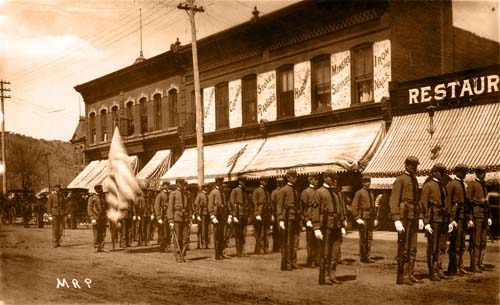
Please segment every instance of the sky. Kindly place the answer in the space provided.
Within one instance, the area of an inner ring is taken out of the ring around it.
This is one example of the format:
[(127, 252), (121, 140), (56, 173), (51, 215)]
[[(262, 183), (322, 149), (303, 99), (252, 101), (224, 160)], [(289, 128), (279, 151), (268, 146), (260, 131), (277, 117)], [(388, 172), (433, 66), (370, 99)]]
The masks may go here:
[[(190, 26), (186, 12), (177, 9), (178, 0), (0, 0), (0, 80), (10, 81), (10, 97), (5, 104), (5, 118), (6, 130), (38, 138), (68, 141), (73, 135), (80, 113), (84, 113), (82, 99), (73, 87), (130, 65), (138, 58), (140, 47), (139, 22), (139, 8), (142, 12), (143, 34), (143, 50), (145, 58), (151, 58), (168, 50), (177, 37), (183, 45), (191, 42)], [(197, 4), (205, 7), (205, 12), (196, 15), (197, 37), (202, 38), (250, 19), (252, 10), (255, 5), (262, 15), (291, 4), (298, 0), (197, 0)], [(453, 17), (455, 26), (468, 30), (488, 39), (499, 41), (499, 1), (453, 1)]]

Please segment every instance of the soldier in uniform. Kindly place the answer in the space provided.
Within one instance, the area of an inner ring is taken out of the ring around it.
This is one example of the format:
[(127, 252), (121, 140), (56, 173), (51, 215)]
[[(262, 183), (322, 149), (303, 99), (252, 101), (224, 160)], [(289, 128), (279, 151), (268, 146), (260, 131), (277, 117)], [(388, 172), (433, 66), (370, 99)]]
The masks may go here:
[(77, 227), (76, 213), (78, 209), (78, 202), (76, 196), (76, 195), (71, 192), (70, 192), (68, 196), (66, 206), (66, 210), (65, 212), (67, 216), (67, 224), (68, 228), (72, 229), (76, 229)]
[(176, 188), (169, 194), (169, 203), (167, 213), (170, 230), (175, 230), (173, 234), (176, 234), (178, 245), (180, 249), (177, 249), (177, 243), (174, 243), (174, 249), (179, 252), (183, 256), (185, 256), (186, 248), (189, 243), (189, 231), (190, 219), (193, 212), (190, 198), (187, 194), (183, 179), (176, 179)]
[(232, 217), (230, 205), (223, 190), (223, 177), (217, 177), (215, 180), (215, 186), (209, 194), (208, 209), (214, 228), (215, 259), (220, 260), (224, 258), (229, 259), (230, 257), (226, 255), (225, 250), (227, 246), (226, 241), (226, 222), (229, 226), (232, 222)]
[(167, 222), (167, 212), (169, 201), (169, 196), (168, 183), (162, 182), (160, 186), (161, 190), (157, 195), (155, 199), (154, 210), (155, 217), (158, 224), (158, 242), (160, 246), (160, 252), (165, 252), (171, 241), (171, 234), (169, 226)]
[[(301, 269), (297, 264), (297, 252), (299, 244), (299, 238), (302, 227), (303, 209), (302, 209), (298, 192), (295, 188), (295, 184), (297, 179), (297, 174), (295, 170), (288, 170), (286, 174), (287, 184), (280, 188), (277, 199), (277, 210), (279, 225), (280, 229), (284, 232), (283, 236), (287, 241), (283, 241), (287, 247), (287, 251), (283, 251), (288, 255), (285, 258), (287, 265), (287, 270), (297, 269)], [(288, 222), (285, 221), (288, 215)]]
[(465, 164), (458, 164), (454, 170), (455, 178), (447, 183), (446, 188), (446, 206), (451, 207), (451, 212), (450, 219), (454, 229), (450, 237), (450, 243), (448, 252), (449, 256), (449, 262), (448, 271), (449, 275), (454, 275), (463, 276), (471, 273), (465, 270), (463, 262), (463, 257), (465, 246), (465, 232), (468, 226), (472, 226), (472, 221), (471, 208), (466, 196), (466, 187), (464, 181), (468, 168)]
[(61, 242), (61, 237), (64, 227), (64, 213), (65, 209), (64, 200), (62, 193), (60, 193), (60, 185), (54, 185), (53, 192), (49, 195), (47, 203), (47, 211), (49, 215), (49, 220), (52, 220), (53, 244), (54, 248), (59, 247)]
[(133, 205), (135, 204), (133, 201), (128, 204), (127, 208), (120, 209), (120, 210), (122, 217), (120, 220), (120, 229), (121, 227), (120, 236), (120, 247), (124, 248), (125, 247), (129, 247), (131, 246), (131, 242), (132, 236), (131, 232), (133, 228)]
[(406, 284), (411, 285), (414, 283), (421, 283), (424, 281), (415, 278), (413, 272), (417, 250), (417, 234), (418, 230), (422, 230), (424, 226), (423, 217), (423, 211), (419, 208), (418, 193), (418, 182), (415, 176), (419, 162), (417, 157), (410, 156), (405, 159), (405, 172), (395, 180), (389, 202), (392, 220), (394, 220), (396, 229), (398, 233), (398, 240), (397, 261), (398, 265), (397, 280), (397, 285)]
[(249, 205), (248, 200), (245, 189), (245, 180), (241, 176), (238, 180), (238, 186), (231, 191), (230, 198), (230, 203), (234, 211), (233, 216), (233, 223), (235, 235), (236, 247), (237, 252), (237, 256), (248, 256), (245, 249), (248, 220)]
[(274, 220), (272, 222), (273, 230), (272, 228), (273, 248), (273, 252), (277, 252), (279, 251), (281, 246), (280, 241), (280, 237), (281, 237), (279, 228), (277, 210), (277, 201), (278, 193), (280, 189), (285, 183), (283, 178), (279, 176), (276, 180), (277, 185), (276, 189), (272, 191), (271, 196), (271, 203), (273, 211), (273, 216)]
[(357, 191), (352, 202), (352, 206), (351, 210), (359, 229), (359, 245), (360, 261), (364, 263), (373, 263), (374, 261), (369, 258), (371, 243), (373, 239), (373, 228), (377, 226), (378, 222), (376, 215), (376, 210), (373, 195), (370, 191), (371, 178), (367, 176), (362, 176), (362, 188)]
[(319, 264), (320, 259), (319, 246), (319, 241), (315, 236), (312, 221), (312, 213), (314, 205), (314, 195), (317, 187), (318, 181), (317, 177), (314, 175), (309, 175), (308, 178), (309, 186), (301, 192), (301, 203), (304, 210), (304, 215), (306, 230), (307, 252), (307, 266), (315, 268)]
[(149, 245), (149, 227), (151, 212), (151, 202), (146, 197), (144, 193), (148, 191), (144, 188), (141, 193), (137, 197), (134, 206), (134, 217), (135, 217), (134, 221), (138, 221), (138, 233), (137, 231), (138, 246), (146, 245), (145, 246)]
[(89, 198), (88, 201), (87, 211), (92, 223), (93, 227), (93, 233), (94, 247), (96, 248), (96, 252), (103, 252), (107, 218), (106, 214), (107, 208), (107, 204), (104, 195), (102, 185), (96, 185), (94, 189), (96, 193), (92, 194)]
[(254, 224), (256, 241), (255, 248), (255, 254), (268, 253), (268, 233), (274, 217), (273, 215), (272, 206), (270, 199), (270, 195), (266, 189), (268, 183), (267, 179), (262, 177), (260, 180), (260, 186), (254, 190), (252, 196), (252, 200), (254, 204), (254, 209), (255, 219)]
[(446, 249), (446, 243), (448, 239), (448, 235), (453, 229), (453, 225), (449, 223), (450, 207), (446, 206), (446, 191), (442, 181), (446, 169), (443, 164), (438, 163), (434, 165), (431, 171), (432, 179), (424, 183), (420, 200), (420, 205), (424, 210), (424, 220), (427, 239), (427, 259), (429, 270), (429, 277), (432, 281), (436, 281), (449, 278), (443, 273), (442, 262)]
[(196, 212), (196, 216), (198, 223), (198, 237), (201, 242), (201, 247), (207, 249), (209, 248), (209, 242), (210, 244), (209, 235), (210, 216), (208, 210), (208, 185), (203, 183), (201, 192), (198, 193), (195, 200), (194, 207)]
[(345, 214), (342, 201), (339, 195), (335, 190), (335, 185), (336, 175), (330, 168), (323, 173), (324, 184), (314, 193), (314, 202), (312, 212), (312, 220), (315, 238), (319, 240), (324, 240), (324, 251), (320, 253), (322, 268), (324, 268), (325, 280), (325, 284), (329, 285), (342, 283), (335, 277), (337, 263), (340, 259), (340, 250), (342, 241), (342, 237), (346, 235), (345, 222)]
[(472, 272), (481, 273), (485, 268), (483, 262), (485, 254), (489, 226), (493, 223), (490, 214), (491, 210), (487, 198), (487, 190), (485, 184), (485, 176), (486, 172), (484, 167), (476, 167), (475, 172), (476, 178), (467, 185), (467, 196), (472, 205), (473, 227), (474, 225), (473, 236), (473, 241), (474, 245), (472, 258), (473, 256)]

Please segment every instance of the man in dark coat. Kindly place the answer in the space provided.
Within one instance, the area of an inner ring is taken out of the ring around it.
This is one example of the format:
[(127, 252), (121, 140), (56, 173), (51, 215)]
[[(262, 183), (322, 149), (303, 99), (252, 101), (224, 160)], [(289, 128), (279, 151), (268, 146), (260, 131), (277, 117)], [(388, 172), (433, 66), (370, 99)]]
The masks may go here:
[(270, 227), (272, 223), (273, 214), (272, 207), (270, 199), (270, 195), (266, 189), (268, 181), (263, 176), (260, 180), (260, 184), (258, 188), (255, 189), (252, 195), (252, 199), (254, 206), (254, 210), (255, 218), (254, 223), (256, 243), (255, 248), (255, 254), (261, 254), (262, 251), (266, 255), (268, 251), (268, 235)]
[(273, 252), (277, 252), (279, 251), (281, 247), (280, 240), (281, 236), (280, 232), (278, 219), (277, 212), (277, 201), (278, 195), (280, 188), (284, 186), (285, 182), (283, 178), (279, 176), (276, 180), (277, 188), (272, 191), (271, 196), (271, 203), (273, 211), (272, 223), (273, 229), (272, 228), (273, 248)]
[(198, 237), (201, 242), (201, 247), (207, 249), (209, 248), (210, 239), (209, 234), (210, 216), (208, 210), (208, 184), (203, 184), (201, 192), (198, 193), (195, 199), (194, 206), (195, 211), (196, 215), (195, 214), (198, 224)]
[(158, 242), (160, 246), (160, 252), (165, 252), (171, 241), (171, 234), (168, 222), (167, 214), (169, 195), (168, 183), (162, 182), (160, 191), (157, 195), (155, 199), (154, 208), (154, 212), (156, 220), (158, 224)]
[(96, 185), (94, 189), (96, 193), (93, 194), (89, 197), (88, 202), (87, 211), (93, 227), (94, 247), (96, 248), (96, 252), (103, 252), (104, 245), (105, 241), (106, 224), (107, 220), (107, 204), (104, 195), (102, 185)]
[(55, 185), (52, 192), (49, 196), (47, 202), (47, 211), (49, 215), (49, 220), (53, 221), (52, 222), (53, 242), (54, 249), (56, 247), (60, 247), (61, 242), (61, 238), (64, 227), (64, 214), (65, 208), (64, 199), (62, 193), (60, 193), (60, 185)]
[(215, 186), (209, 194), (208, 210), (213, 224), (214, 226), (215, 259), (220, 260), (224, 258), (229, 259), (230, 257), (226, 255), (225, 250), (227, 246), (226, 239), (226, 224), (231, 226), (232, 220), (232, 212), (230, 204), (223, 189), (223, 177), (217, 177), (215, 180)]
[(174, 248), (177, 248), (177, 242), (180, 249), (175, 249), (185, 257), (186, 248), (189, 243), (189, 228), (191, 216), (193, 213), (192, 206), (190, 198), (187, 194), (184, 185), (184, 181), (181, 179), (176, 179), (176, 188), (169, 194), (169, 203), (167, 213), (170, 231), (175, 230), (174, 233), (177, 237), (177, 241), (174, 245)]
[(247, 256), (246, 249), (245, 250), (247, 228), (250, 206), (249, 200), (248, 200), (245, 188), (245, 182), (244, 178), (239, 177), (238, 180), (238, 186), (231, 191), (230, 198), (230, 203), (233, 209), (233, 222), (237, 252), (237, 256)]
[(312, 213), (314, 206), (314, 196), (317, 188), (318, 180), (315, 175), (309, 175), (308, 180), (309, 186), (301, 192), (301, 203), (304, 210), (304, 217), (306, 229), (307, 253), (307, 258), (306, 263), (308, 267), (313, 267), (319, 265), (320, 256), (319, 249), (319, 243), (317, 239), (314, 234), (314, 231), (312, 223)]

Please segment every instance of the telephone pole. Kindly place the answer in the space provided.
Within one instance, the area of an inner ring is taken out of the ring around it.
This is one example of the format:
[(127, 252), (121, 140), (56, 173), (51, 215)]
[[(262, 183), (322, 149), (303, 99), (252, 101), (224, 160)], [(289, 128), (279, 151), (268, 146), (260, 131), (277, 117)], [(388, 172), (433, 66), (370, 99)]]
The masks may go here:
[(197, 140), (198, 162), (197, 161), (198, 169), (198, 186), (200, 190), (204, 182), (204, 158), (203, 135), (203, 114), (200, 95), (200, 83), (198, 65), (198, 61), (196, 37), (195, 13), (204, 11), (203, 7), (197, 7), (195, 4), (195, 0), (188, 0), (183, 4), (179, 4), (178, 8), (186, 11), (190, 19), (191, 26), (192, 40), (193, 73), (194, 81), (195, 104), (196, 114), (196, 136)]
[(7, 95), (6, 96), (5, 92), (9, 92), (11, 90), (8, 88), (6, 88), (6, 85), (10, 85), (10, 82), (0, 80), (0, 89), (1, 111), (1, 123), (2, 127), (1, 138), (2, 143), (1, 147), (2, 163), (3, 168), (2, 179), (2, 186), (3, 194), (5, 195), (7, 190), (6, 189), (6, 165), (5, 144), (5, 116), (4, 105), (5, 99), (7, 99), (11, 97)]

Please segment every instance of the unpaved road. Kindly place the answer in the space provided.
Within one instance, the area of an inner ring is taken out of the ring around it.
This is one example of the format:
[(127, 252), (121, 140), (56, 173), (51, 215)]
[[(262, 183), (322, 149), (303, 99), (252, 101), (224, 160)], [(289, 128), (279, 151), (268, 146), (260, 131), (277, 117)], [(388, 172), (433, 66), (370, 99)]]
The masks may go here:
[[(499, 273), (500, 249), (499, 242), (489, 242), (485, 261), (491, 269), (485, 273), (433, 283), (427, 279), (427, 269), (425, 261), (425, 239), (420, 235), (416, 272), (426, 282), (412, 287), (395, 285), (395, 258), (396, 246), (394, 233), (376, 232), (372, 252), (377, 262), (368, 265), (359, 263), (357, 232), (349, 232), (343, 243), (342, 250), (343, 264), (338, 267), (338, 278), (343, 281), (343, 285), (327, 286), (317, 286), (318, 269), (305, 268), (292, 271), (279, 271), (280, 255), (276, 253), (219, 261), (213, 260), (213, 250), (192, 250), (187, 253), (187, 263), (176, 263), (172, 253), (160, 253), (157, 246), (129, 248), (111, 252), (109, 242), (104, 253), (93, 253), (91, 229), (66, 230), (62, 248), (51, 248), (51, 228), (24, 228), (19, 225), (3, 225), (0, 234), (0, 304), (185, 304), (384, 304), (468, 304), (499, 304)], [(305, 234), (302, 232), (299, 253), (299, 263), (305, 262)], [(57, 288), (57, 279), (67, 279), (70, 288)], [(253, 249), (254, 237), (247, 237), (247, 251)], [(71, 279), (77, 279), (81, 289), (72, 287)], [(236, 253), (233, 240), (228, 254)], [(84, 282), (85, 278), (91, 280), (90, 289)], [(194, 234), (191, 240), (197, 240)]]

